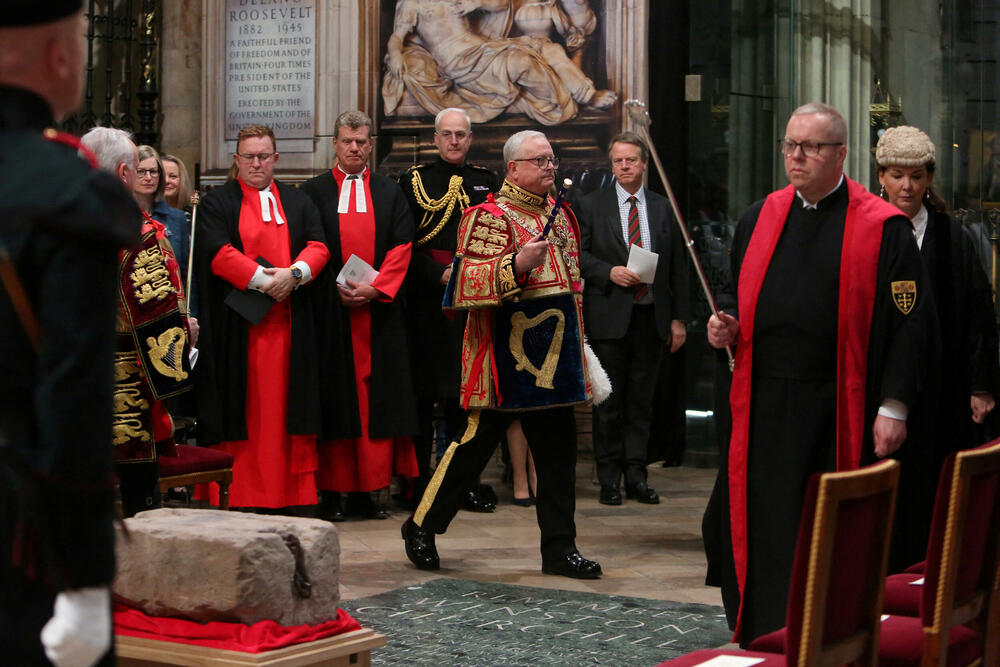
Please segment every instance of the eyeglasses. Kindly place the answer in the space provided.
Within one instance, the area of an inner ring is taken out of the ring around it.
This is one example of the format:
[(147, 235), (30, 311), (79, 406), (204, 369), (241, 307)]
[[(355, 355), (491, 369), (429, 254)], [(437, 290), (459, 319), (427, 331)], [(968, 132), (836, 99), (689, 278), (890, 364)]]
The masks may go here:
[(527, 158), (516, 158), (512, 161), (522, 161), (534, 163), (539, 169), (544, 169), (550, 162), (555, 170), (559, 168), (559, 158), (551, 156), (537, 156), (539, 157)]
[(262, 163), (266, 162), (271, 159), (274, 154), (273, 152), (267, 152), (265, 153), (258, 153), (254, 154), (250, 153), (246, 154), (236, 154), (239, 158), (247, 162), (251, 162), (252, 163), (255, 159), (260, 161)]
[(624, 164), (632, 166), (636, 165), (642, 160), (637, 157), (628, 157), (626, 158), (617, 158), (612, 160), (612, 164), (615, 166), (620, 166)]
[(454, 132), (448, 131), (441, 131), (435, 133), (437, 134), (447, 141), (451, 141), (453, 138), (459, 142), (463, 141), (470, 136), (471, 133), (463, 131)]
[(141, 179), (145, 178), (147, 175), (154, 178), (159, 176), (160, 172), (157, 168), (146, 169), (142, 168), (136, 168), (135, 171), (138, 177)]
[(779, 140), (779, 148), (782, 155), (787, 157), (793, 155), (797, 148), (801, 148), (803, 153), (807, 157), (814, 158), (819, 156), (821, 149), (825, 146), (838, 146), (843, 145), (843, 142), (818, 142), (808, 141), (798, 142), (787, 139)]

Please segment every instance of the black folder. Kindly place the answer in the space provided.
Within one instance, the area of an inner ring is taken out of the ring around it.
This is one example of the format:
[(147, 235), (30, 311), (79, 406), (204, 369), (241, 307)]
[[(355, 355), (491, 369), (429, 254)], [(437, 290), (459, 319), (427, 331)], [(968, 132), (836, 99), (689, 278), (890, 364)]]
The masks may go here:
[[(256, 325), (260, 323), (275, 302), (273, 298), (262, 292), (251, 289), (241, 290), (234, 287), (229, 292), (223, 302), (252, 325)], [(274, 266), (261, 256), (256, 259), (257, 263), (266, 268)]]

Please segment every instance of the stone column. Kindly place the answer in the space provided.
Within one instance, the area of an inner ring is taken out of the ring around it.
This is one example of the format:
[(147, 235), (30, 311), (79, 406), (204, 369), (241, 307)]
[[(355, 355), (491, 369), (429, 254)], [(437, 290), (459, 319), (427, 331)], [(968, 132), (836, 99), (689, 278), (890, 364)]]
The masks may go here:
[(843, 168), (848, 177), (867, 185), (870, 177), (870, 149), (869, 114), (873, 84), (871, 67), (873, 39), (871, 0), (802, 0), (795, 49), (799, 66), (795, 80), (797, 105), (813, 101), (823, 102), (838, 109), (845, 117), (848, 126), (847, 157)]
[(160, 43), (161, 63), (161, 91), (160, 106), (162, 114), (162, 125), (160, 145), (163, 152), (175, 154), (184, 161), (193, 180), (195, 163), (201, 161), (201, 74), (202, 50), (201, 36), (202, 0), (173, 0), (162, 4), (162, 38)]

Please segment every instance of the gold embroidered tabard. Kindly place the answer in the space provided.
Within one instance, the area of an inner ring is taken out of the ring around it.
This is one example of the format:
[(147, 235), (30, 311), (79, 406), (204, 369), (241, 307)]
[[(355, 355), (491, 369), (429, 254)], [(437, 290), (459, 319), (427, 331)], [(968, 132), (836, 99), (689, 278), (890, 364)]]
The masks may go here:
[(467, 209), (460, 223), (455, 265), (444, 297), (444, 307), (469, 310), (462, 355), (462, 401), (467, 407), (520, 410), (586, 402), (590, 394), (586, 381), (583, 350), (582, 285), (579, 268), (579, 235), (577, 222), (568, 207), (559, 210), (548, 238), (551, 244), (543, 264), (522, 276), (515, 275), (514, 263), (517, 251), (541, 233), (554, 202), (505, 181), (499, 193), (480, 205)]

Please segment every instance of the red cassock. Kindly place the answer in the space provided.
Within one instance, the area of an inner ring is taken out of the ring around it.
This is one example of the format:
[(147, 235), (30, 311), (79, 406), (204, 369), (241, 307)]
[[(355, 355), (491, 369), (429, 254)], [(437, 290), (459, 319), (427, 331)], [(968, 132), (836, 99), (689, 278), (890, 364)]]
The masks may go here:
[[(274, 508), (317, 503), (315, 473), (317, 469), (316, 435), (290, 435), (286, 428), (290, 361), (291, 327), (290, 303), (288, 299), (274, 305), (260, 323), (249, 328), (248, 341), (246, 415), (248, 440), (220, 442), (216, 447), (234, 455), (233, 482), (230, 488), (230, 505)], [(211, 262), (211, 272), (239, 288), (245, 289), (258, 266), (254, 258), (263, 257), (275, 267), (286, 267), (299, 260), (307, 262), (314, 277), (323, 269), (330, 255), (322, 243), (310, 241), (297, 258), (291, 259), (288, 225), (262, 220), (259, 192), (240, 182), (243, 195), (239, 223), (239, 231), (244, 253), (229, 245), (223, 246)], [(282, 220), (286, 219), (277, 188), (271, 187)], [(211, 501), (217, 503), (218, 488), (211, 484)]]
[[(320, 443), (318, 483), (320, 489), (339, 492), (372, 491), (389, 486), (393, 474), (416, 478), (419, 473), (411, 437), (371, 438), (369, 428), (370, 417), (369, 384), (371, 374), (372, 324), (370, 307), (366, 305), (348, 309), (362, 437), (331, 440)], [(375, 254), (375, 221), (370, 185), (370, 173), (366, 168), (363, 177), (366, 212), (357, 212), (355, 190), (350, 191), (348, 212), (339, 214), (339, 224), (342, 258), (345, 263), (353, 253), (373, 266)], [(388, 250), (381, 265), (374, 267), (380, 273), (372, 285), (381, 292), (380, 300), (389, 301), (395, 299), (405, 277), (413, 244), (406, 243)], [(332, 172), (342, 193), (347, 175), (335, 167)]]

